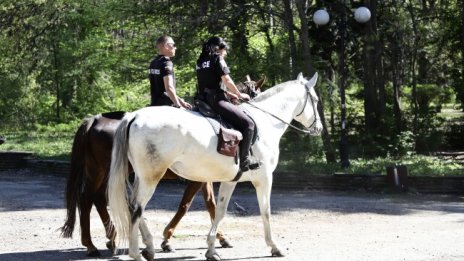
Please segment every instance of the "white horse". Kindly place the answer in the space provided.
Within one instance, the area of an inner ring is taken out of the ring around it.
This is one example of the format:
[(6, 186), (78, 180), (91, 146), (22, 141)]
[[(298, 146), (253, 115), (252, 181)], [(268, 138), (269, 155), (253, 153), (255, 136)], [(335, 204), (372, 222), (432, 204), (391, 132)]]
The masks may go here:
[[(145, 223), (141, 217), (146, 205), (152, 196), (159, 181), (168, 168), (186, 179), (203, 182), (222, 182), (220, 186), (215, 218), (212, 222), (212, 227), (207, 237), (208, 249), (205, 257), (209, 260), (220, 260), (214, 245), (217, 230), (221, 221), (225, 215), (230, 198), (237, 182), (232, 180), (251, 181), (255, 188), (264, 225), (265, 240), (273, 256), (283, 256), (272, 237), (270, 225), (270, 197), (273, 178), (272, 174), (278, 163), (280, 138), (289, 126), (295, 127), (288, 123), (294, 119), (305, 125), (303, 132), (318, 135), (323, 130), (317, 109), (318, 98), (314, 89), (317, 79), (317, 73), (308, 81), (300, 74), (296, 80), (289, 81), (268, 89), (250, 102), (241, 105), (254, 119), (259, 130), (259, 137), (252, 148), (255, 157), (263, 163), (259, 169), (245, 172), (241, 176), (237, 176), (239, 166), (232, 157), (225, 156), (215, 152), (218, 138), (207, 119), (197, 113), (166, 106), (160, 107), (147, 107), (126, 115), (116, 131), (113, 148), (108, 193), (109, 204), (117, 234), (121, 242), (129, 239), (129, 255), (136, 260), (153, 259), (155, 251), (152, 241), (152, 237)], [(135, 186), (130, 191), (126, 191), (128, 159), (132, 165), (136, 174)], [(148, 246), (140, 254), (136, 227), (141, 228), (143, 241)]]

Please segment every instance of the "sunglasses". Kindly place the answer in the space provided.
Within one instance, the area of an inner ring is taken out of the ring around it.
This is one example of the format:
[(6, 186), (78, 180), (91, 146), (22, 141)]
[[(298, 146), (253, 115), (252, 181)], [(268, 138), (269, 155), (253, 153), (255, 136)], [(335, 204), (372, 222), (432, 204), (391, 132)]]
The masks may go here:
[(174, 43), (165, 43), (168, 45), (172, 48), (175, 48), (176, 46), (176, 44)]

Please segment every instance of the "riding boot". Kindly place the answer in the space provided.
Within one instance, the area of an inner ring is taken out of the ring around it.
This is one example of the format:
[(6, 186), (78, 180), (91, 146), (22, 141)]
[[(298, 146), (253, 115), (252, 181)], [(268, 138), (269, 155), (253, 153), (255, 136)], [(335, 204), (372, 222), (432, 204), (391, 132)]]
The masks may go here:
[(260, 167), (260, 163), (258, 162), (251, 162), (249, 153), (253, 136), (253, 131), (249, 131), (247, 134), (243, 133), (243, 138), (241, 142), (240, 143), (240, 171), (243, 172), (250, 170), (258, 169)]

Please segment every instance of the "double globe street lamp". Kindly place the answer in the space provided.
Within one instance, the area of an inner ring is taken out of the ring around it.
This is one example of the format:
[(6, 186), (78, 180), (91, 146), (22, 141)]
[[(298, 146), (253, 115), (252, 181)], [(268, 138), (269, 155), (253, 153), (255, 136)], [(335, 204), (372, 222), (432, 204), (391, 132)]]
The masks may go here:
[[(365, 23), (369, 21), (371, 17), (371, 13), (369, 9), (366, 7), (360, 7), (355, 10), (354, 14), (354, 18), (357, 22), (361, 23)], [(325, 25), (330, 21), (330, 17), (328, 13), (325, 9), (320, 9), (315, 12), (313, 16), (313, 20), (316, 24), (320, 26)]]
[[(339, 149), (340, 155), (340, 163), (343, 168), (349, 167), (350, 165), (348, 154), (348, 147), (346, 127), (346, 100), (345, 95), (347, 72), (345, 63), (346, 57), (346, 46), (347, 32), (346, 28), (347, 20), (347, 14), (346, 9), (351, 10), (347, 7), (346, 2), (342, 6), (343, 11), (341, 18), (339, 32), (341, 33), (340, 38), (339, 68), (339, 85), (340, 97), (341, 119), (341, 128)], [(371, 17), (371, 11), (366, 7), (358, 7), (354, 12), (354, 19), (359, 23), (365, 23), (369, 21)], [(329, 13), (323, 9), (319, 9), (313, 15), (313, 20), (316, 25), (323, 26), (329, 23), (330, 19)]]

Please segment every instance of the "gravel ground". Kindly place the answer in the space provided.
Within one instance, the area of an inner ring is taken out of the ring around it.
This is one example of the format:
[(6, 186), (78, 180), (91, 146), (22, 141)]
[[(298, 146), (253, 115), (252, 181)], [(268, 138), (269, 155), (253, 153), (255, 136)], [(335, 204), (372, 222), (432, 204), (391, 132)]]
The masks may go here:
[[(270, 258), (270, 250), (264, 242), (262, 222), (260, 217), (254, 192), (247, 184), (239, 184), (232, 198), (228, 213), (222, 227), (234, 246), (230, 249), (218, 248), (218, 252), (224, 260), (408, 260), (464, 260), (464, 203), (462, 197), (437, 195), (349, 193), (308, 191), (304, 192), (274, 191), (271, 199), (273, 236), (286, 256), (282, 258)], [(94, 243), (101, 249), (102, 257), (98, 259), (86, 258), (84, 249), (80, 244), (80, 234), (77, 228), (73, 239), (62, 239), (58, 230), (64, 223), (65, 216), (64, 201), (65, 178), (40, 175), (27, 171), (0, 171), (0, 260), (6, 261), (39, 260), (55, 261), (62, 260), (130, 260), (127, 255), (112, 256), (105, 246), (104, 229), (94, 209), (91, 224)], [(174, 245), (178, 250), (173, 253), (163, 253), (159, 246), (162, 240), (162, 230), (173, 215), (184, 189), (184, 183), (171, 181), (160, 184), (144, 215), (154, 237), (157, 250), (155, 260), (203, 260), (206, 249), (206, 237), (210, 222), (200, 195), (196, 198), (190, 211), (181, 222), (175, 234)], [(246, 208), (247, 213), (242, 214), (235, 211), (233, 201)]]

